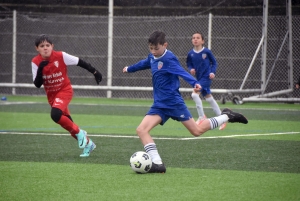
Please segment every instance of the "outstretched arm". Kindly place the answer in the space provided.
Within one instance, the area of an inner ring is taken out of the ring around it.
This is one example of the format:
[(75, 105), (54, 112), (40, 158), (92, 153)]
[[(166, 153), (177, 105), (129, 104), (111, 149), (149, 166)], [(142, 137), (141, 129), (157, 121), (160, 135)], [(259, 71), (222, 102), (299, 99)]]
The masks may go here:
[(89, 63), (88, 63), (83, 60), (79, 58), (79, 60), (77, 66), (79, 66), (87, 70), (93, 74), (98, 85), (99, 85), (99, 84), (102, 80), (102, 74), (97, 70)]
[(77, 57), (66, 53), (67, 52), (62, 52), (64, 62), (67, 66), (72, 65), (76, 65), (81, 67), (87, 70), (93, 74), (98, 85), (101, 82), (102, 78), (102, 74), (92, 66), (92, 65)]
[(123, 73), (128, 73), (126, 72), (130, 73), (135, 72), (141, 70), (149, 69), (151, 68), (150, 61), (149, 57), (143, 60), (141, 60), (135, 64), (130, 66), (125, 66), (123, 69)]

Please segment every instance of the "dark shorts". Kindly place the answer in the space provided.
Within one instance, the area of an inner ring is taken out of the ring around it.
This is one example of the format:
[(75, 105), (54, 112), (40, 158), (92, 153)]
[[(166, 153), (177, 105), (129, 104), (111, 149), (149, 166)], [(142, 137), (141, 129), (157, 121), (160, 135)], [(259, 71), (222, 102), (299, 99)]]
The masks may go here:
[(151, 107), (149, 111), (148, 111), (146, 115), (159, 115), (162, 119), (161, 123), (159, 124), (163, 125), (169, 118), (172, 118), (174, 120), (182, 122), (182, 121), (186, 121), (192, 118), (192, 116), (190, 112), (186, 106), (183, 106), (173, 109), (159, 108), (155, 108)]
[(202, 88), (201, 91), (200, 90), (202, 96), (204, 97), (208, 94), (211, 94), (210, 85), (211, 87), (211, 80), (200, 80), (199, 82)]
[(210, 87), (202, 87), (201, 92), (201, 94), (204, 98), (207, 94), (211, 94), (211, 92)]

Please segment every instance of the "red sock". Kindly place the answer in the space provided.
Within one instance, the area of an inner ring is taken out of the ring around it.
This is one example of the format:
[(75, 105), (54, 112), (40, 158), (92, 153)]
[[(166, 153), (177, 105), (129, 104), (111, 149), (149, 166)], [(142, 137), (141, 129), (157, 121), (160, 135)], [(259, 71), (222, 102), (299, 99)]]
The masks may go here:
[(77, 140), (77, 136), (75, 134), (71, 134), (72, 137)]
[(62, 127), (68, 131), (70, 132), (71, 136), (77, 140), (77, 138), (75, 134), (78, 134), (80, 130), (78, 126), (72, 121), (67, 117), (63, 115), (62, 115), (60, 119), (57, 123)]

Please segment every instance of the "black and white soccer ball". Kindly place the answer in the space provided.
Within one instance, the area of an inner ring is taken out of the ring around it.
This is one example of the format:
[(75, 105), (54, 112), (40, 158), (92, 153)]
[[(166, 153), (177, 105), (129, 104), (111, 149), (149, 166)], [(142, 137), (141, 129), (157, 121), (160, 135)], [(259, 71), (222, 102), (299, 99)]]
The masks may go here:
[(150, 156), (150, 155), (145, 152), (141, 151), (137, 151), (139, 152), (135, 152), (130, 158), (130, 166), (134, 172), (143, 174), (148, 172), (151, 168), (152, 164), (152, 160)]

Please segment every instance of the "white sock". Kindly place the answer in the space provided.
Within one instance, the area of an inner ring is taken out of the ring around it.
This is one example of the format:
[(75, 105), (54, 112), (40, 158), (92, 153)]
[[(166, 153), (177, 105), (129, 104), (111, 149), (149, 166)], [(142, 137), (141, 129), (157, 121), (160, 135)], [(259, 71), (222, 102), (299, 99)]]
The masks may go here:
[(196, 107), (198, 115), (200, 118), (204, 117), (205, 115), (203, 108), (202, 102), (201, 99), (197, 93), (193, 93), (191, 94), (192, 98), (196, 104)]
[(221, 111), (217, 103), (213, 97), (214, 96), (210, 96), (212, 97), (206, 98), (207, 103), (208, 101), (211, 106), (214, 112), (217, 116), (221, 115)]
[(217, 128), (218, 126), (223, 124), (224, 123), (228, 122), (228, 118), (229, 119), (227, 115), (224, 114), (219, 116), (207, 119), (210, 121), (211, 130)]
[(158, 164), (162, 164), (162, 160), (160, 156), (156, 147), (156, 144), (154, 143), (149, 143), (144, 146), (145, 151), (149, 154), (151, 158), (153, 163)]

